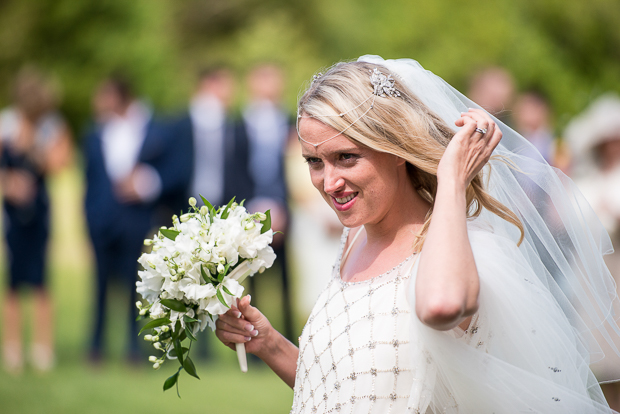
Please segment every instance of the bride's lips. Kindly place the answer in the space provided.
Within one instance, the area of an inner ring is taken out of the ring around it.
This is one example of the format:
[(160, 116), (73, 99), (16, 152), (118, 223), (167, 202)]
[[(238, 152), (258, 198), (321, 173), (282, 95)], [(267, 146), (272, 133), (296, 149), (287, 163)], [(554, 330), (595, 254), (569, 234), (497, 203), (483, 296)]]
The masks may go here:
[(358, 192), (343, 194), (338, 194), (338, 196), (333, 195), (331, 196), (334, 207), (339, 211), (345, 211), (351, 208), (356, 201), (357, 200)]

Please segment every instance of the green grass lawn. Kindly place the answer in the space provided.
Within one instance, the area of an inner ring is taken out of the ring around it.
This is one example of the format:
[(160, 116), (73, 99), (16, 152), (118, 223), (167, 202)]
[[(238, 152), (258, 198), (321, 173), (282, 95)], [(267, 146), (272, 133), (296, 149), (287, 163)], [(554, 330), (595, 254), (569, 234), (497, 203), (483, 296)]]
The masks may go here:
[[(56, 368), (49, 373), (39, 374), (27, 368), (22, 375), (16, 376), (0, 371), (0, 413), (79, 413), (83, 414), (108, 413), (120, 414), (181, 412), (202, 413), (286, 413), (291, 407), (292, 391), (264, 365), (251, 365), (248, 374), (240, 373), (235, 354), (212, 337), (210, 343), (215, 357), (208, 362), (196, 362), (201, 381), (182, 373), (180, 380), (181, 400), (173, 390), (162, 392), (163, 381), (176, 370), (176, 361), (168, 361), (159, 371), (154, 371), (147, 362), (137, 367), (124, 365), (123, 354), (126, 333), (125, 300), (121, 292), (114, 290), (110, 296), (107, 331), (108, 359), (100, 368), (86, 364), (86, 347), (90, 330), (92, 286), (92, 255), (85, 231), (81, 204), (83, 187), (80, 173), (74, 167), (50, 181), (53, 210), (53, 232), (50, 250), (49, 284), (54, 298), (56, 317), (55, 327), (57, 360)], [(24, 294), (25, 322), (27, 322), (30, 308), (28, 295)], [(4, 272), (6, 263), (4, 253), (0, 258), (0, 272)], [(266, 275), (266, 290), (275, 282)], [(0, 273), (1, 291), (6, 277)], [(26, 323), (25, 335), (27, 339), (29, 327)], [(277, 327), (278, 321), (276, 316), (272, 321)]]

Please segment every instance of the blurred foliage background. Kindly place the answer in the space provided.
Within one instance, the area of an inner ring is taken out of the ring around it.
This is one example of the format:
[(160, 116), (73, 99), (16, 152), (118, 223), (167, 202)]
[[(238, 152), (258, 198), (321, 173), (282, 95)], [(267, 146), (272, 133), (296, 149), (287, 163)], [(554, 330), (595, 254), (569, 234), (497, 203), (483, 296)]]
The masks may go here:
[[(513, 73), (520, 89), (535, 87), (549, 95), (561, 128), (569, 117), (585, 107), (592, 98), (607, 90), (620, 91), (620, 3), (616, 0), (522, 0), (518, 2), (507, 0), (458, 2), (451, 0), (392, 0), (388, 2), (365, 0), (186, 0), (111, 0), (89, 1), (59, 0), (0, 0), (0, 77), (5, 85), (17, 69), (26, 63), (33, 63), (53, 73), (63, 91), (63, 109), (75, 131), (81, 131), (89, 115), (90, 94), (98, 81), (111, 71), (122, 70), (134, 79), (140, 92), (160, 111), (174, 111), (185, 107), (199, 69), (217, 63), (230, 64), (240, 76), (252, 63), (266, 60), (281, 63), (289, 74), (288, 102), (292, 108), (303, 83), (318, 69), (344, 59), (353, 59), (362, 54), (379, 54), (386, 58), (411, 57), (461, 90), (466, 90), (468, 79), (476, 70), (491, 64), (504, 66)], [(10, 91), (6, 87), (0, 95), (0, 104), (8, 103)]]

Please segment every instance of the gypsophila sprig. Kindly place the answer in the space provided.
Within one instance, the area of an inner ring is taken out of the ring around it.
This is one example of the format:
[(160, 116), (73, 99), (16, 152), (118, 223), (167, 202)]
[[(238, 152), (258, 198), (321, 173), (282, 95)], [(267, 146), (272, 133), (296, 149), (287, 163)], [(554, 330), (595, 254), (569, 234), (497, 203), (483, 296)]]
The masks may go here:
[(189, 198), (190, 212), (173, 217), (172, 227), (163, 227), (150, 239), (145, 240), (145, 245), (151, 246), (151, 252), (142, 254), (138, 261), (144, 269), (138, 272), (140, 280), (136, 284), (143, 301), (136, 303), (142, 318), (150, 318), (139, 333), (150, 332), (143, 337), (151, 343), (158, 354), (148, 357), (155, 370), (159, 369), (166, 360), (177, 360), (181, 367), (164, 382), (164, 391), (176, 385), (178, 394), (178, 374), (184, 369), (189, 375), (199, 378), (189, 353), (197, 332), (209, 327), (214, 330), (218, 315), (225, 313), (242, 295), (244, 288), (240, 284), (245, 278), (272, 266), (276, 257), (270, 245), (273, 235), (270, 212), (250, 214), (243, 206), (232, 199), (227, 205), (216, 209), (201, 195), (204, 205), (198, 208), (196, 198)]

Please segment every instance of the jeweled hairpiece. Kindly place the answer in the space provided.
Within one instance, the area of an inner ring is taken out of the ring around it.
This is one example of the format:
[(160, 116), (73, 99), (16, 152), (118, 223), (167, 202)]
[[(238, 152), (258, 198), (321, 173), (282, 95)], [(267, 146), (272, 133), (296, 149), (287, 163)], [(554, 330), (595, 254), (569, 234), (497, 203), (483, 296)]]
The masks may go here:
[(318, 79), (323, 76), (323, 73), (321, 72), (316, 73), (318, 74), (313, 75), (313, 78), (311, 82), (311, 85), (315, 83)]
[(389, 96), (394, 97), (399, 97), (400, 93), (394, 86), (395, 81), (392, 79), (391, 75), (386, 75), (381, 72), (376, 68), (371, 72), (370, 81), (374, 88), (373, 94), (378, 96), (385, 97)]
[[(326, 117), (344, 117), (346, 114), (355, 110), (371, 99), (373, 99), (368, 109), (344, 129), (332, 137), (315, 144), (310, 143), (302, 138), (299, 133), (299, 120), (303, 116), (298, 113), (297, 120), (297, 128), (298, 136), (300, 140), (315, 147), (332, 139), (335, 138), (343, 133), (369, 112), (373, 108), (377, 96), (382, 97), (400, 97), (401, 95), (399, 91), (394, 87), (395, 82), (391, 75), (387, 75), (383, 73), (376, 68), (370, 71), (370, 82), (373, 87), (373, 91), (371, 95), (357, 106), (337, 115), (319, 115)], [(322, 77), (323, 73), (319, 73), (313, 76), (312, 84)], [(315, 116), (307, 116), (311, 118)]]

